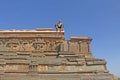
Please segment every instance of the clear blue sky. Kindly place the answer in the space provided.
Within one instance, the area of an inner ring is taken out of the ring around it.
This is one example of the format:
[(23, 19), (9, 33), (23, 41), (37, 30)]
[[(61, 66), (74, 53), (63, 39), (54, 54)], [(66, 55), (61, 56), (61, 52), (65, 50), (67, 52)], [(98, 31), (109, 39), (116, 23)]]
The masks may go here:
[(118, 76), (120, 76), (120, 0), (0, 0), (0, 29), (27, 29), (46, 28), (54, 28), (54, 24), (57, 23), (58, 20), (62, 20), (65, 26), (65, 35), (66, 39), (69, 39), (70, 36), (89, 36), (93, 38), (93, 40), (91, 44), (91, 47), (93, 55), (98, 58), (102, 58), (106, 59), (107, 63), (107, 67), (110, 71), (112, 73)]

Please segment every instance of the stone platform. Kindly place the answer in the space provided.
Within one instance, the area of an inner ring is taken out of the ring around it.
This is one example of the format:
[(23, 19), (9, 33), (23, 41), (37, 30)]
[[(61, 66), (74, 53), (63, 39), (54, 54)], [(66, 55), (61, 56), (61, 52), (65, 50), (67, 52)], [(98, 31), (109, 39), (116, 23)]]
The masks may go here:
[(72, 36), (69, 40), (65, 40), (64, 35), (64, 31), (54, 31), (53, 29), (49, 28), (38, 28), (40, 29), (32, 30), (1, 30), (0, 33), (0, 80), (113, 80), (113, 75), (109, 73), (109, 72), (106, 67), (106, 61), (102, 59), (98, 59), (92, 56), (92, 54), (90, 48), (90, 43), (93, 39), (89, 37), (78, 37)]

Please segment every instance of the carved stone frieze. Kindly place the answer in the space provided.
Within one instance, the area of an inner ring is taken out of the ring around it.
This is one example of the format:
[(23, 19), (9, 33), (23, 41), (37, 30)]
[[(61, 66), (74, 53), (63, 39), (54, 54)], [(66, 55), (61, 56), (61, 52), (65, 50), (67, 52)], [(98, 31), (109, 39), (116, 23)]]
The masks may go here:
[(46, 51), (60, 51), (60, 47), (62, 42), (61, 41), (51, 40), (46, 40)]
[(4, 50), (13, 51), (37, 51), (41, 52), (48, 51), (60, 51), (60, 46), (62, 42), (62, 41), (57, 40), (59, 41), (54, 40), (50, 39), (52, 40), (46, 40), (42, 38), (27, 39), (23, 39), (25, 38), (21, 39), (1, 39), (0, 42), (0, 47), (4, 47), (6, 49)]

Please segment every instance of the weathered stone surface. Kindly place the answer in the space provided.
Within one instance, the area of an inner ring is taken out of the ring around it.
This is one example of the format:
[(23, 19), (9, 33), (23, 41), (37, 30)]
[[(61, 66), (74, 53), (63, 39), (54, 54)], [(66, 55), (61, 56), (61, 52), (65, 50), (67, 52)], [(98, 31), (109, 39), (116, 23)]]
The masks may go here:
[(23, 31), (17, 30), (6, 30), (0, 31), (0, 80), (113, 80), (113, 75), (110, 74), (106, 67), (106, 61), (102, 59), (97, 59), (93, 57), (90, 48), (90, 43), (92, 39), (88, 37), (73, 37), (72, 36), (70, 40), (65, 40), (64, 37), (64, 31), (55, 31), (52, 29), (46, 29), (48, 28), (43, 29), (39, 28), (40, 29), (32, 30), (21, 30)]
[(28, 74), (29, 75), (23, 74), (18, 74), (20, 75), (16, 74), (12, 73), (14, 74), (7, 74), (1, 77), (0, 78), (2, 78), (2, 80), (112, 80), (112, 79), (111, 75), (105, 74), (44, 74), (44, 73), (37, 75), (38, 74), (34, 75)]

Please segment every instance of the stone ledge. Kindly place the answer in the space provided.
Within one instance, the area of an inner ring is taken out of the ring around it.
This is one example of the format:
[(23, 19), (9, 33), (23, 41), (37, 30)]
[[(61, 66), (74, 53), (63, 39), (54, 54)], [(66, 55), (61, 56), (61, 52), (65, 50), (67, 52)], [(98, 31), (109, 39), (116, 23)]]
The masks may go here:
[(40, 75), (36, 74), (37, 75), (25, 74), (21, 75), (20, 73), (19, 75), (13, 74), (7, 74), (0, 77), (0, 79), (5, 80), (113, 80), (113, 75), (107, 73), (105, 74), (99, 74), (87, 73), (89, 74), (86, 73), (84, 74), (38, 74)]

